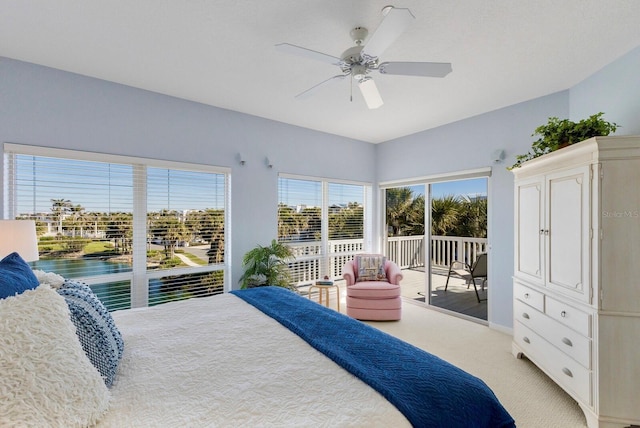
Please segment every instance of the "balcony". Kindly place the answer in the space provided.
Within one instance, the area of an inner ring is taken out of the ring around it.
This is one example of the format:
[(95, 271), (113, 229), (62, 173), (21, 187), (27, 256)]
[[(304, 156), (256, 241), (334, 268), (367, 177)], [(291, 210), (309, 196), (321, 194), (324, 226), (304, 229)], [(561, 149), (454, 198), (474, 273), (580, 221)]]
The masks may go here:
[[(443, 236), (431, 236), (431, 305), (481, 319), (487, 320), (487, 301), (478, 303), (472, 286), (468, 288), (465, 281), (457, 277), (451, 277), (446, 293), (444, 290), (450, 263), (455, 260), (460, 260), (472, 265), (479, 254), (487, 251), (487, 238)], [(363, 240), (337, 240), (328, 242), (328, 251), (323, 252), (321, 241), (298, 243), (288, 243), (297, 258), (290, 265), (294, 278), (300, 290), (304, 293), (309, 285), (325, 275), (337, 280), (341, 279), (342, 266), (356, 254), (363, 252)], [(403, 269), (402, 294), (405, 298), (424, 302), (426, 287), (424, 241), (424, 235), (387, 238), (386, 253), (389, 259), (393, 260)], [(482, 298), (486, 298), (486, 292), (480, 291)]]

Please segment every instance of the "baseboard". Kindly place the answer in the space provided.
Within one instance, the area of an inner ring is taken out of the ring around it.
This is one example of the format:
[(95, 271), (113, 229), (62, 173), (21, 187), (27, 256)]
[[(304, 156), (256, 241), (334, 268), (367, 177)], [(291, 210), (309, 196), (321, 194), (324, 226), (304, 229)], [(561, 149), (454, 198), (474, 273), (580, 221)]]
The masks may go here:
[(512, 327), (508, 327), (498, 324), (489, 322), (489, 328), (493, 330), (494, 330), (513, 336), (513, 329)]

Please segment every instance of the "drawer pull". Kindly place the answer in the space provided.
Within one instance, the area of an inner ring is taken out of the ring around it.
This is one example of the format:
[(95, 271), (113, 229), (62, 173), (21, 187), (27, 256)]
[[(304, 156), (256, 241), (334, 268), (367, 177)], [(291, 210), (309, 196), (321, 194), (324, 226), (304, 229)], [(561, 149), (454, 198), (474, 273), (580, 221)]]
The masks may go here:
[(563, 343), (568, 346), (572, 346), (572, 342), (569, 338), (563, 337), (562, 339), (562, 343)]
[(562, 372), (566, 375), (570, 377), (573, 377), (572, 371), (565, 367), (562, 370)]
[(528, 313), (524, 312), (522, 315), (523, 318), (526, 319), (530, 319), (530, 317)]
[(525, 299), (528, 299), (529, 297), (529, 293), (525, 293), (524, 296)]
[(528, 344), (530, 344), (530, 340), (529, 338), (525, 336), (524, 338), (523, 336), (523, 341)]
[(561, 317), (565, 318), (567, 314), (566, 315), (566, 311), (562, 311), (560, 315), (561, 315)]

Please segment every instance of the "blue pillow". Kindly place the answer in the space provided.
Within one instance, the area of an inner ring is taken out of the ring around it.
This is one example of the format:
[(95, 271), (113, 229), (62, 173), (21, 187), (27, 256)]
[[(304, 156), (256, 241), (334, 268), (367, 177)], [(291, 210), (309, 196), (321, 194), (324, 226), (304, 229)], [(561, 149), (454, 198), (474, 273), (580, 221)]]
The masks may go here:
[(17, 252), (13, 252), (5, 257), (0, 262), (0, 299), (2, 299), (20, 294), (24, 291), (37, 288), (39, 284), (38, 280), (33, 272), (31, 267), (23, 260)]
[(57, 292), (65, 298), (70, 311), (72, 321), (76, 328), (76, 332), (83, 349), (91, 362), (101, 374), (107, 387), (111, 387), (115, 378), (118, 366), (124, 350), (124, 342), (110, 314), (88, 285), (67, 279)]

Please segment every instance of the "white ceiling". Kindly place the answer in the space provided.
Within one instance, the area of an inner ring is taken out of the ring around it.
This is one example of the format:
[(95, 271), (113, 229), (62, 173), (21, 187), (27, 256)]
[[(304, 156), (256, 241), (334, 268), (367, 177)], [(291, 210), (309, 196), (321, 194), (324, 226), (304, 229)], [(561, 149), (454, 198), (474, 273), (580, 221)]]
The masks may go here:
[[(26, 61), (283, 122), (369, 142), (378, 143), (569, 88), (640, 44), (640, 0), (396, 0), (279, 0), (0, 0), (0, 56)], [(443, 79), (373, 74), (385, 104), (377, 110), (368, 110), (356, 86), (350, 103), (349, 79), (328, 87), (305, 102), (294, 99), (296, 94), (340, 72), (336, 66), (275, 51), (274, 44), (286, 42), (336, 56), (353, 45), (349, 32), (355, 26), (365, 26), (373, 33), (383, 18), (381, 8), (388, 4), (409, 8), (416, 19), (384, 54), (381, 61), (419, 61), (452, 62), (453, 72)]]

